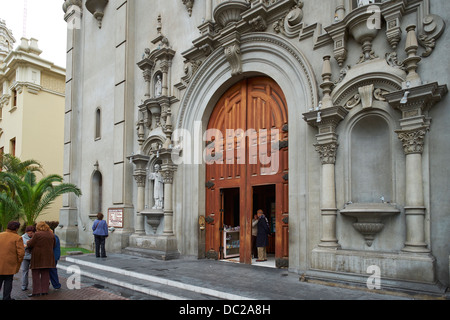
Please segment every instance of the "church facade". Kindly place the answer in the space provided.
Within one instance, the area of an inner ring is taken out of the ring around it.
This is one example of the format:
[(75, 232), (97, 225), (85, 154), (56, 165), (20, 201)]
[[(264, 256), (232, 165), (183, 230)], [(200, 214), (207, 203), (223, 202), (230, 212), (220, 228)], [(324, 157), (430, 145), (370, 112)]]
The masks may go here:
[(450, 231), (447, 160), (449, 155), (448, 65), (449, 33), (447, 29), (449, 6), (446, 0), (320, 0), (212, 0), (148, 1), (66, 0), (63, 5), (64, 18), (68, 23), (64, 157), (64, 178), (83, 189), (83, 197), (64, 196), (58, 233), (63, 244), (90, 247), (93, 241), (91, 228), (97, 212), (103, 212), (110, 226), (107, 250), (160, 258), (229, 259), (252, 264), (252, 220), (258, 209), (263, 210), (271, 228), (267, 250), (277, 268), (286, 268), (307, 278), (365, 285), (369, 277), (379, 277), (384, 288), (443, 293), (449, 285)]

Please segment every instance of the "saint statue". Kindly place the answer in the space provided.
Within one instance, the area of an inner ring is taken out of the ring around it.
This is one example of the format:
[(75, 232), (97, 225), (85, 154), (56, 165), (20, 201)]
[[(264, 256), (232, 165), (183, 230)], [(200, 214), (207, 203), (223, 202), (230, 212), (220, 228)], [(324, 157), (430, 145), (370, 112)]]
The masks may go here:
[(162, 94), (162, 83), (161, 76), (159, 73), (157, 76), (157, 80), (155, 84), (155, 97), (160, 97)]
[(153, 194), (154, 198), (154, 205), (151, 209), (163, 209), (164, 207), (164, 183), (162, 175), (160, 172), (160, 165), (156, 164), (154, 168), (156, 172), (150, 173), (149, 178), (150, 180), (154, 180), (154, 190)]

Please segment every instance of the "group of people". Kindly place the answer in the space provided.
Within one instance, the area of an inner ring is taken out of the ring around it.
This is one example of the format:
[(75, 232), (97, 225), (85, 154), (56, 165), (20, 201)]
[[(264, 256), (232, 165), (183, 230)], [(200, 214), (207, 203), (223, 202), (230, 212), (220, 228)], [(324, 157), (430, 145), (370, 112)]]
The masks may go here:
[[(59, 237), (53, 232), (57, 223), (38, 222), (35, 226), (28, 226), (21, 237), (18, 233), (21, 223), (14, 221), (8, 223), (6, 232), (0, 233), (0, 291), (3, 286), (3, 300), (12, 300), (11, 296), (14, 275), (21, 271), (21, 287), (23, 291), (28, 290), (29, 280), (29, 271), (31, 268), (32, 276), (32, 293), (28, 294), (29, 298), (48, 294), (50, 282), (55, 290), (61, 289), (57, 269), (57, 265), (61, 254)], [(105, 240), (108, 236), (108, 227), (106, 221), (103, 220), (103, 214), (99, 213), (93, 224), (92, 228), (95, 241), (95, 251), (96, 257), (106, 258), (105, 244)]]
[(3, 286), (3, 300), (11, 300), (13, 277), (20, 270), (22, 275), (21, 282), (23, 291), (28, 290), (28, 277), (30, 268), (32, 273), (32, 292), (27, 296), (31, 297), (44, 295), (48, 294), (50, 281), (54, 289), (61, 288), (57, 271), (56, 266), (60, 256), (60, 243), (58, 238), (50, 227), (46, 222), (38, 222), (36, 226), (30, 226), (26, 228), (25, 232), (21, 237), (18, 233), (20, 226), (19, 222), (13, 221), (8, 223), (7, 231), (0, 233), (0, 290)]
[(267, 261), (267, 247), (269, 243), (268, 237), (270, 233), (270, 225), (263, 211), (260, 209), (254, 217), (252, 221), (252, 252), (253, 256), (257, 258), (256, 262), (260, 262)]

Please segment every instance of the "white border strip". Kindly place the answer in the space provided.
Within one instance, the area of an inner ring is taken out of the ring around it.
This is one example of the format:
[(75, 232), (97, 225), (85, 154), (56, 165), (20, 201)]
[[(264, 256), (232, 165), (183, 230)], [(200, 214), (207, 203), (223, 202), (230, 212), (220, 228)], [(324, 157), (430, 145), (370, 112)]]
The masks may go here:
[[(70, 257), (66, 257), (66, 262), (69, 262), (94, 268), (135, 278), (160, 284), (172, 287), (194, 292), (208, 295), (222, 299), (229, 300), (256, 300), (254, 299), (238, 295), (223, 292), (216, 290), (183, 283), (176, 281), (166, 279), (144, 274), (131, 271), (124, 270), (119, 268), (102, 265), (82, 260), (76, 259)], [(184, 300), (186, 299), (170, 295), (175, 299), (170, 298), (173, 300)], [(101, 277), (108, 280), (105, 282), (110, 282), (111, 278)], [(106, 280), (99, 279), (96, 274), (95, 277), (102, 281)], [(129, 284), (128, 284), (130, 286), (134, 286)], [(86, 276), (88, 275), (84, 273)]]
[[(96, 274), (88, 272), (81, 270), (81, 274), (87, 277), (92, 278), (108, 283), (122, 287), (146, 294), (152, 296), (164, 299), (171, 300), (190, 300), (190, 299), (169, 294), (164, 293), (159, 291), (131, 284), (126, 282), (111, 278), (106, 277)], [(68, 267), (60, 265), (57, 265), (58, 269), (66, 270), (67, 272)]]

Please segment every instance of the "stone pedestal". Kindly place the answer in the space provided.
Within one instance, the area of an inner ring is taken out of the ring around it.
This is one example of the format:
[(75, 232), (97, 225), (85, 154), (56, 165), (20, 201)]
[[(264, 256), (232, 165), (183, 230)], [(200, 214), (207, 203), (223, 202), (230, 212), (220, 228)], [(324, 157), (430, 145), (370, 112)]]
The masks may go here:
[(130, 236), (130, 242), (128, 247), (123, 250), (124, 253), (129, 254), (157, 259), (162, 260), (168, 260), (175, 259), (179, 258), (180, 254), (177, 247), (177, 240), (175, 236), (157, 235), (138, 235), (134, 234)]
[(445, 291), (444, 287), (438, 283), (435, 277), (436, 259), (430, 254), (417, 254), (400, 252), (396, 253), (362, 251), (346, 250), (331, 250), (323, 248), (315, 248), (311, 254), (311, 269), (306, 274), (308, 281), (313, 280), (342, 283), (347, 285), (367, 287), (367, 282), (373, 273), (369, 267), (374, 266), (378, 267), (380, 271), (379, 275), (381, 290), (392, 290), (409, 292), (417, 294), (419, 292), (442, 295)]
[(78, 217), (78, 209), (74, 208), (62, 208), (60, 211), (60, 216), (59, 220), (60, 224), (58, 228), (55, 229), (55, 234), (60, 238), (61, 246), (66, 247), (78, 247), (78, 220), (77, 215)]

